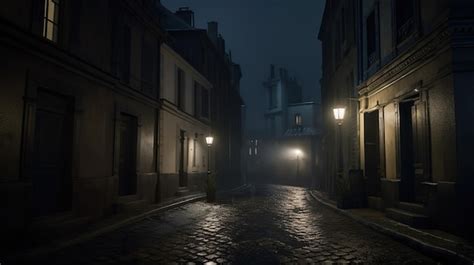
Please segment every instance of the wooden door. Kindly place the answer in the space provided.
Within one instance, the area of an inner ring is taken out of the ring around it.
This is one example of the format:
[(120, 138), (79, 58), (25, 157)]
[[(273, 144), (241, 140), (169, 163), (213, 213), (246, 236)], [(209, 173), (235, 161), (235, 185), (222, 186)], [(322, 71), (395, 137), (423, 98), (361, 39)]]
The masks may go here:
[(413, 144), (413, 170), (415, 190), (415, 200), (420, 203), (424, 202), (423, 190), (422, 183), (428, 181), (429, 181), (430, 172), (429, 171), (430, 166), (429, 165), (429, 145), (427, 113), (426, 108), (426, 103), (423, 101), (416, 101), (412, 107), (411, 112), (412, 116)]
[(414, 163), (414, 141), (413, 143), (414, 136), (413, 115), (412, 110), (414, 105), (414, 101), (410, 100), (405, 102), (401, 102), (399, 105), (400, 133), (400, 164), (401, 168), (400, 181), (400, 200), (408, 202), (414, 202), (415, 198), (415, 188)]
[(136, 194), (137, 180), (137, 174), (136, 172), (137, 168), (136, 164), (137, 148), (137, 134), (138, 126), (137, 117), (122, 113), (120, 121), (120, 136), (119, 169), (119, 196), (123, 196)]
[(365, 157), (365, 175), (367, 179), (367, 187), (368, 195), (375, 196), (380, 196), (380, 169), (380, 152), (379, 119), (379, 111), (372, 111), (374, 112), (364, 114), (364, 125)]
[(182, 187), (187, 187), (187, 175), (186, 168), (187, 164), (185, 160), (186, 151), (185, 146), (186, 148), (185, 142), (186, 138), (185, 137), (185, 133), (187, 133), (183, 130), (180, 130), (179, 145), (179, 186)]
[(42, 216), (70, 210), (71, 206), (72, 190), (71, 170), (73, 123), (73, 100), (70, 98), (39, 90), (38, 93), (35, 126), (34, 148), (32, 178), (32, 189), (33, 211), (34, 216)]

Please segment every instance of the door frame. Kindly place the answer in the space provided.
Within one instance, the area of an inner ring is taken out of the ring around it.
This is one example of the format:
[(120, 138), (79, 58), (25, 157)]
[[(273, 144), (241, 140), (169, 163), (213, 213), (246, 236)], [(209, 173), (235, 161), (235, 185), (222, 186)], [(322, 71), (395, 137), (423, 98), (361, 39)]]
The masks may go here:
[[(140, 160), (141, 140), (141, 131), (143, 118), (140, 112), (135, 109), (131, 104), (127, 104), (122, 102), (115, 101), (114, 123), (115, 125), (114, 134), (113, 163), (112, 169), (114, 182), (114, 193), (118, 198), (133, 197), (140, 197), (141, 193), (140, 178), (140, 172), (139, 170), (141, 162)], [(119, 196), (119, 176), (120, 154), (121, 143), (120, 142), (121, 118), (122, 113), (136, 117), (137, 119), (136, 156), (136, 177), (137, 179), (136, 194), (124, 196)]]
[[(402, 174), (402, 157), (401, 150), (402, 152), (401, 133), (401, 123), (400, 104), (411, 100), (415, 106), (418, 103), (424, 103), (424, 124), (422, 125), (423, 131), (424, 146), (421, 150), (424, 164), (423, 166), (424, 170), (424, 176), (425, 182), (430, 182), (432, 177), (431, 170), (431, 141), (430, 126), (429, 107), (428, 88), (424, 87), (421, 81), (415, 84), (408, 92), (396, 99), (394, 101), (396, 112), (396, 134), (397, 148), (396, 152), (397, 162), (397, 177), (401, 182)], [(414, 201), (417, 201), (417, 193), (422, 192), (415, 188)], [(416, 174), (414, 171), (415, 186), (416, 188)], [(399, 189), (401, 192), (401, 187)]]
[(26, 77), (27, 83), (25, 90), (23, 113), (23, 118), (20, 157), (20, 171), (19, 178), (15, 181), (20, 181), (24, 183), (28, 186), (32, 186), (33, 166), (36, 123), (36, 115), (38, 96), (38, 91), (41, 90), (62, 96), (69, 97), (73, 101), (71, 117), (72, 121), (72, 130), (70, 152), (70, 157), (71, 161), (69, 169), (69, 175), (71, 179), (71, 205), (70, 209), (64, 213), (73, 211), (75, 207), (74, 203), (76, 200), (74, 190), (78, 177), (78, 167), (80, 164), (80, 157), (79, 153), (80, 145), (78, 130), (80, 128), (83, 109), (83, 97), (75, 92), (80, 90), (74, 85), (68, 83), (56, 78), (51, 77), (42, 73), (36, 73), (28, 72)]

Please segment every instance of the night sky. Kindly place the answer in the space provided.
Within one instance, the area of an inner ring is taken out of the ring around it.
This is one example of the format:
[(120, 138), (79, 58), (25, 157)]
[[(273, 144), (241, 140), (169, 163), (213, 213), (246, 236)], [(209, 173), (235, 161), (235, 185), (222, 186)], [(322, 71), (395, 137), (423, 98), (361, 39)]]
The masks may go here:
[(176, 11), (180, 7), (190, 7), (195, 13), (196, 28), (207, 28), (207, 21), (219, 21), (219, 31), (226, 40), (227, 50), (232, 50), (233, 60), (242, 66), (243, 73), (241, 93), (247, 107), (247, 125), (250, 132), (263, 127), (263, 113), (266, 101), (263, 97), (263, 90), (262, 83), (269, 74), (269, 64), (274, 64), (287, 67), (291, 75), (295, 75), (304, 87), (304, 101), (319, 100), (321, 69), (321, 48), (317, 36), (324, 8), (324, 0), (300, 0), (296, 1), (280, 0), (161, 0), (163, 4), (172, 11)]

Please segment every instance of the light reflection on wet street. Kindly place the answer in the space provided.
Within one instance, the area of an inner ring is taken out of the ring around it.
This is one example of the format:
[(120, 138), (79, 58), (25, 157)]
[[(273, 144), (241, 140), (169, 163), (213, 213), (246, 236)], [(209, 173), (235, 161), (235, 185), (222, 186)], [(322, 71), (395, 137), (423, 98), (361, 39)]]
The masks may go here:
[(433, 264), (434, 262), (416, 251), (356, 223), (311, 200), (306, 190), (301, 188), (278, 186), (260, 186), (251, 194), (221, 199), (217, 205), (199, 202), (188, 205), (151, 217), (132, 225), (64, 250), (49, 258), (48, 264), (71, 264), (71, 259), (76, 264), (198, 264), (202, 263), (265, 264), (292, 263), (315, 264), (321, 263), (328, 264)]

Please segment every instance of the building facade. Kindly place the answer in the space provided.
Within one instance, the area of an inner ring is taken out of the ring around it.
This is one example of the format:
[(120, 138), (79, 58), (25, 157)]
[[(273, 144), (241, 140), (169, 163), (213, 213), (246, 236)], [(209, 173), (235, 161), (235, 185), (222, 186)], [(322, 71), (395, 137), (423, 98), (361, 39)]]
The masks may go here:
[(210, 93), (212, 86), (209, 81), (196, 70), (169, 46), (165, 42), (161, 47), (161, 101), (160, 124), (160, 196), (164, 198), (173, 197), (176, 193), (183, 194), (194, 191), (205, 191), (206, 179), (209, 164), (208, 149), (205, 139), (211, 132), (210, 121)]
[[(415, 225), (433, 225), (455, 232), (472, 235), (473, 206), (472, 193), (474, 189), (472, 159), (473, 129), (469, 122), (473, 117), (472, 104), (473, 92), (469, 89), (473, 74), (473, 35), (468, 33), (473, 28), (474, 6), (471, 1), (412, 1), (394, 0), (390, 1), (359, 1), (354, 8), (349, 8), (353, 1), (340, 1), (339, 5), (350, 9), (355, 15), (355, 25), (357, 52), (357, 87), (359, 103), (359, 122), (358, 131), (360, 146), (360, 167), (364, 172), (369, 205), (375, 208), (384, 209), (389, 217)], [(339, 9), (326, 8), (323, 25), (327, 25), (332, 17), (344, 16), (344, 12)], [(323, 46), (338, 38), (325, 27), (321, 36)], [(323, 66), (328, 69), (335, 54), (325, 50)], [(417, 224), (411, 217), (415, 213), (424, 216), (423, 222)], [(322, 88), (327, 91), (335, 88), (328, 85)], [(334, 1), (327, 1), (327, 6), (331, 6)]]
[(211, 154), (215, 159), (215, 170), (217, 177), (217, 186), (221, 189), (231, 188), (243, 184), (243, 178), (241, 172), (242, 132), (242, 110), (243, 102), (240, 96), (240, 85), (241, 71), (239, 66), (232, 61), (231, 53), (226, 51), (225, 39), (219, 33), (217, 22), (208, 22), (208, 29), (199, 29), (194, 26), (194, 12), (188, 8), (180, 8), (175, 14), (161, 5), (160, 14), (164, 26), (170, 36), (170, 44), (177, 52), (206, 78), (212, 84), (210, 106), (210, 118), (212, 131), (215, 141), (211, 149)]
[[(357, 5), (356, 1), (327, 1), (324, 16), (318, 38), (322, 40), (323, 62), (321, 85), (322, 117), (321, 162), (319, 177), (317, 181), (320, 188), (328, 191), (331, 195), (335, 194), (336, 181), (340, 173), (342, 178), (348, 179), (349, 170), (356, 170), (360, 168), (359, 160), (358, 117), (358, 95), (356, 85), (356, 78), (358, 71), (356, 14), (355, 12)], [(340, 127), (334, 117), (333, 108), (342, 107), (346, 109), (343, 123)]]
[(270, 74), (267, 80), (263, 84), (265, 91), (265, 96), (267, 108), (265, 114), (265, 129), (268, 137), (281, 137), (287, 130), (293, 126), (293, 122), (288, 120), (288, 108), (289, 104), (302, 103), (302, 88), (294, 77), (289, 77), (287, 69), (281, 68), (276, 69), (275, 65), (270, 65)]
[(5, 3), (0, 10), (0, 30), (3, 36), (0, 42), (0, 52), (5, 63), (1, 64), (0, 145), (0, 189), (2, 209), (2, 240), (8, 240), (14, 237), (9, 243), (21, 240), (23, 235), (31, 236), (37, 227), (44, 228), (47, 223), (54, 229), (63, 225), (82, 225), (93, 220), (129, 209), (132, 205), (140, 206), (157, 202), (159, 197), (157, 192), (158, 174), (159, 70), (159, 48), (164, 36), (156, 16), (152, 13), (154, 1), (96, 1), (23, 0)]
[(317, 104), (313, 102), (302, 102), (302, 88), (294, 77), (289, 77), (287, 69), (279, 68), (277, 73), (275, 66), (271, 64), (269, 78), (264, 82), (266, 110), (264, 114), (266, 128), (263, 133), (258, 135), (250, 135), (245, 146), (248, 151), (247, 158), (247, 171), (249, 178), (256, 182), (275, 183), (289, 185), (295, 185), (307, 187), (316, 185), (315, 178), (318, 157), (317, 150), (319, 145), (318, 112)]

